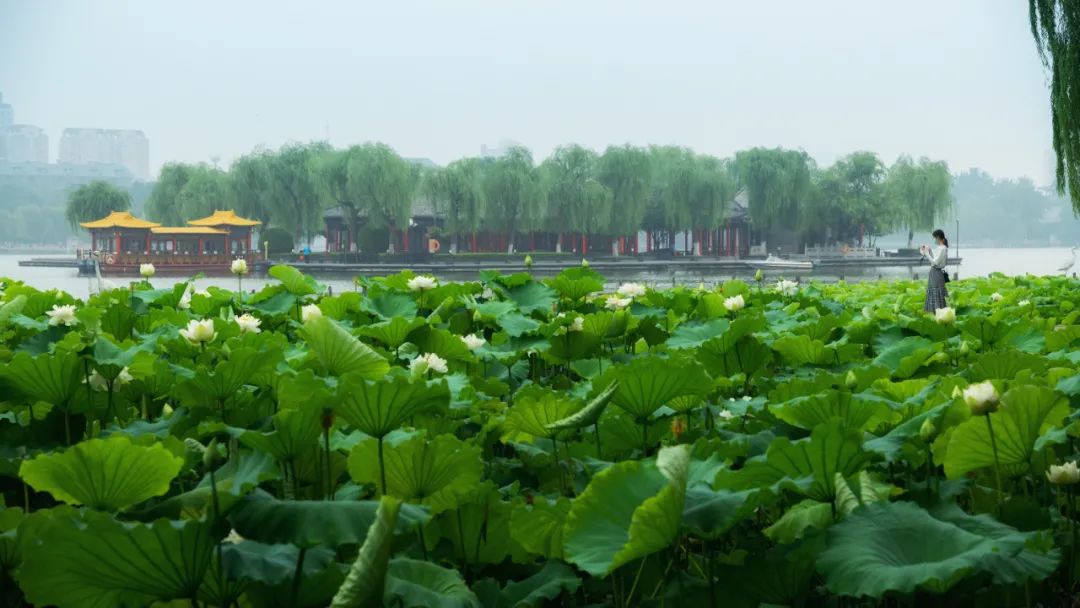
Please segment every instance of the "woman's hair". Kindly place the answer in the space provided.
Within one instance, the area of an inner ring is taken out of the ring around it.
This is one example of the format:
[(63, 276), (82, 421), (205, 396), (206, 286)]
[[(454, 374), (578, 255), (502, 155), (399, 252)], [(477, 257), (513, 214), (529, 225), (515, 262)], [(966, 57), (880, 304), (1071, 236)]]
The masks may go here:
[(933, 238), (940, 238), (943, 242), (946, 247), (950, 246), (949, 245), (948, 241), (942, 229), (935, 229), (932, 233)]

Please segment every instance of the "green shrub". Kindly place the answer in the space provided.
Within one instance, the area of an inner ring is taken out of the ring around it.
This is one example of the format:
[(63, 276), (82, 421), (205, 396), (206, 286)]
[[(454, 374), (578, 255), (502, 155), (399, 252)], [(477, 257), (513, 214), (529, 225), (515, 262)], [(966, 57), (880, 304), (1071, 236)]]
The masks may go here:
[(270, 254), (290, 253), (294, 247), (294, 243), (292, 235), (286, 230), (282, 228), (274, 227), (264, 231), (261, 236), (261, 241), (266, 242)]

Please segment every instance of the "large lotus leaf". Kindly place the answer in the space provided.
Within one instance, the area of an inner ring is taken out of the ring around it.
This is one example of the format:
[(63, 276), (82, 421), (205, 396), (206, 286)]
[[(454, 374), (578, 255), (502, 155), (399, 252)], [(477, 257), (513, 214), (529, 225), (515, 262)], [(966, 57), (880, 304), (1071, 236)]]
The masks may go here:
[(386, 438), (382, 455), (385, 465), (387, 487), (383, 489), (380, 474), (378, 442), (373, 439), (365, 440), (353, 449), (348, 460), (348, 470), (356, 483), (375, 483), (380, 495), (387, 494), (409, 501), (428, 505), (434, 515), (457, 506), (479, 483), (482, 471), (481, 448), (464, 442), (451, 435), (439, 435), (430, 440), (421, 434), (409, 435), (392, 433)]
[(411, 332), (425, 325), (425, 320), (418, 318), (394, 317), (388, 320), (362, 327), (357, 331), (360, 335), (376, 339), (391, 349), (396, 349), (404, 343)]
[(791, 544), (774, 546), (767, 551), (751, 554), (741, 566), (720, 567), (718, 590), (722, 589), (723, 597), (747, 598), (743, 606), (795, 606), (810, 593), (809, 587), (814, 574), (814, 565), (821, 546), (821, 539), (808, 539)]
[(530, 314), (537, 311), (546, 312), (551, 310), (557, 298), (556, 292), (549, 287), (539, 282), (531, 281), (522, 285), (514, 287), (508, 290), (508, 296), (517, 306), (520, 311), (526, 314)]
[(246, 430), (239, 437), (240, 442), (254, 449), (271, 454), (278, 462), (290, 462), (310, 452), (317, 440), (321, 431), (321, 418), (319, 410), (312, 408), (302, 409), (281, 409), (272, 417), (273, 431), (268, 433)]
[(1068, 325), (1061, 328), (1056, 328), (1045, 333), (1045, 339), (1046, 349), (1051, 352), (1064, 350), (1080, 340), (1080, 325)]
[(934, 343), (922, 336), (909, 336), (893, 343), (884, 349), (879, 349), (879, 353), (873, 361), (876, 365), (881, 365), (891, 370), (895, 377), (904, 378), (910, 377), (933, 355), (935, 350)]
[(844, 428), (839, 421), (834, 420), (816, 427), (810, 437), (793, 442), (783, 436), (774, 440), (765, 455), (749, 459), (743, 468), (736, 471), (722, 471), (716, 480), (717, 489), (745, 490), (777, 487), (790, 488), (821, 502), (832, 502), (836, 495), (835, 477), (837, 473), (846, 478), (862, 470), (869, 461), (870, 455), (862, 449), (862, 432), (856, 429)]
[(976, 339), (985, 345), (995, 344), (1002, 340), (1010, 331), (1010, 326), (1006, 323), (1001, 323), (981, 315), (966, 315), (955, 324), (965, 335)]
[(474, 361), (475, 357), (459, 336), (444, 329), (426, 327), (415, 332), (412, 337), (412, 341), (418, 346), (420, 351), (424, 353), (434, 353), (449, 361)]
[(148, 521), (162, 517), (193, 519), (205, 517), (213, 509), (214, 497), (214, 489), (216, 488), (218, 505), (222, 512), (228, 511), (239, 499), (261, 483), (275, 479), (280, 475), (278, 469), (269, 453), (241, 451), (239, 455), (230, 458), (226, 463), (216, 470), (212, 480), (208, 473), (195, 488), (163, 500), (149, 508), (134, 514), (140, 521)]
[(558, 292), (561, 297), (570, 300), (579, 300), (594, 292), (602, 290), (604, 285), (602, 277), (597, 273), (586, 267), (573, 267), (562, 270), (556, 277), (545, 280), (547, 284)]
[(1080, 395), (1080, 374), (1079, 374), (1059, 380), (1056, 386), (1056, 390), (1066, 395), (1073, 396)]
[(667, 346), (671, 349), (677, 349), (694, 348), (725, 333), (731, 325), (727, 319), (721, 318), (702, 323), (685, 323), (676, 328), (667, 342)]
[(315, 375), (314, 370), (306, 369), (295, 373), (281, 373), (275, 377), (274, 387), (277, 393), (279, 407), (290, 409), (308, 409), (319, 410), (331, 408), (335, 400), (333, 390), (325, 378)]
[[(299, 299), (279, 286), (269, 286), (244, 304), (265, 317), (273, 317), (285, 315), (295, 311)], [(271, 291), (272, 289), (281, 291)]]
[(371, 605), (376, 599), (381, 597), (393, 542), (393, 533), (401, 504), (397, 499), (385, 495), (380, 501), (375, 517), (368, 531), (367, 536), (344, 582), (335, 595), (331, 604), (331, 608), (360, 608)]
[(544, 390), (527, 393), (519, 392), (510, 408), (504, 424), (507, 431), (503, 438), (518, 441), (529, 441), (533, 438), (552, 438), (558, 434), (558, 430), (552, 426), (576, 413), (581, 407), (580, 402), (565, 393)]
[(733, 491), (727, 490), (713, 490), (705, 484), (699, 484), (687, 489), (684, 509), (681, 518), (681, 524), (684, 529), (696, 537), (713, 540), (718, 539), (732, 527), (753, 513), (759, 505), (760, 492), (756, 490)]
[[(1068, 400), (1048, 388), (1028, 385), (1015, 387), (1004, 394), (998, 411), (990, 414), (1000, 464), (1006, 472), (1019, 474), (1028, 471), (1039, 437), (1048, 430), (1061, 426), (1064, 419), (1070, 412)], [(943, 464), (947, 478), (957, 478), (970, 471), (994, 466), (994, 457), (987, 420), (982, 416), (973, 416), (953, 430)]]
[(400, 293), (387, 293), (364, 299), (361, 304), (362, 309), (385, 320), (392, 319), (396, 317), (412, 318), (417, 316), (417, 303), (409, 295)]
[(787, 364), (793, 367), (805, 365), (823, 365), (841, 363), (835, 359), (836, 351), (828, 348), (822, 340), (816, 340), (807, 335), (797, 334), (785, 334), (774, 341), (772, 345), (773, 349), (778, 352)]
[(729, 377), (740, 373), (750, 377), (756, 376), (764, 373), (773, 356), (773, 351), (754, 336), (746, 336), (732, 343), (725, 338), (716, 338), (705, 342), (698, 348), (698, 359), (706, 368), (713, 377)]
[(230, 350), (229, 358), (216, 363), (213, 373), (201, 367), (196, 371), (194, 377), (187, 381), (199, 401), (208, 399), (217, 402), (227, 400), (246, 384), (254, 383), (257, 376), (275, 365), (278, 360), (269, 353), (249, 348), (235, 348)]
[(711, 390), (712, 382), (702, 367), (692, 360), (683, 359), (679, 360), (656, 357), (642, 357), (616, 369), (616, 376), (620, 384), (613, 399), (614, 403), (638, 419), (647, 417), (671, 400), (681, 396), (692, 395), (703, 396)]
[[(222, 542), (222, 559), (226, 576), (230, 579), (226, 586), (229, 591), (239, 580), (245, 583), (256, 582), (275, 585), (293, 581), (296, 571), (300, 548), (290, 544), (266, 544), (246, 539), (238, 542)], [(324, 547), (305, 549), (302, 570), (304, 578), (318, 575), (335, 561), (336, 555), (333, 549)], [(215, 576), (208, 576), (205, 580), (200, 595), (221, 596)]]
[(655, 461), (627, 461), (615, 464), (594, 476), (584, 491), (574, 500), (564, 528), (564, 548), (566, 560), (594, 576), (605, 577), (621, 565), (668, 547), (677, 535), (684, 504), (689, 466), (689, 448), (685, 445), (662, 448)]
[(15, 315), (20, 313), (27, 303), (28, 299), (24, 293), (16, 296), (7, 302), (0, 306), (0, 328), (5, 328), (10, 318)]
[(57, 606), (61, 608), (106, 608), (149, 605), (155, 601), (194, 599), (211, 563), (216, 540), (211, 533), (209, 523), (190, 520), (182, 521), (158, 520), (150, 524), (130, 524), (120, 522), (105, 514), (86, 512), (79, 521), (72, 516), (55, 515), (33, 527), (35, 542), (25, 546), (23, 563), (18, 574), (20, 584), (31, 604)]
[(295, 296), (303, 296), (317, 293), (318, 289), (318, 285), (312, 277), (305, 275), (295, 268), (285, 265), (275, 265), (268, 270), (268, 274), (272, 277), (278, 279), (283, 284), (287, 291)]
[(306, 322), (301, 331), (310, 349), (331, 374), (339, 376), (349, 373), (354, 373), (371, 380), (382, 378), (389, 369), (389, 363), (381, 356), (365, 344), (350, 334), (333, 320), (325, 317), (320, 317)]
[[(541, 608), (565, 593), (572, 594), (581, 586), (581, 581), (570, 567), (558, 561), (547, 561), (540, 571), (523, 580), (508, 582), (502, 590), (494, 579), (484, 579), (472, 587), (481, 598), (481, 603), (488, 608)], [(483, 588), (488, 594), (480, 593)]]
[(442, 381), (429, 383), (396, 375), (375, 381), (365, 380), (362, 375), (350, 373), (342, 377), (339, 383), (334, 411), (353, 427), (372, 437), (382, 437), (403, 424), (414, 416), (434, 411), (444, 410), (449, 406), (450, 394), (447, 383)]
[(447, 569), (430, 562), (397, 557), (390, 562), (385, 581), (383, 599), (383, 605), (404, 608), (479, 608), (480, 604), (476, 596), (469, 588), (456, 570)]
[(530, 505), (518, 505), (511, 514), (510, 533), (513, 540), (527, 551), (548, 559), (563, 559), (563, 528), (572, 503), (562, 496), (552, 502), (545, 498), (539, 497)]
[(540, 322), (534, 319), (515, 312), (497, 316), (496, 321), (500, 328), (508, 335), (512, 337), (518, 337), (536, 330), (540, 327)]
[(920, 432), (924, 423), (928, 420), (933, 424), (938, 425), (940, 419), (951, 403), (947, 402), (919, 414), (894, 427), (884, 434), (867, 440), (864, 445), (865, 449), (883, 456), (887, 462), (896, 462), (902, 455), (902, 451), (905, 444), (916, 440), (921, 441)]
[[(963, 517), (975, 521), (963, 526), (944, 518), (936, 517), (912, 502), (872, 504), (857, 510), (830, 529), (828, 546), (818, 559), (818, 569), (825, 576), (828, 589), (838, 594), (879, 598), (890, 592), (910, 593), (918, 589), (941, 592), (972, 572), (996, 572), (1001, 561), (1017, 558), (1024, 550), (1028, 536), (1001, 524), (994, 524), (992, 530), (983, 518)], [(1033, 570), (1032, 577), (1041, 574)]]
[(1033, 374), (1041, 373), (1049, 367), (1049, 361), (1041, 356), (1014, 350), (1007, 350), (984, 353), (977, 356), (970, 367), (971, 380), (975, 382), (985, 380), (1010, 380), (1014, 378), (1020, 373), (1026, 371)]
[(478, 496), (454, 510), (442, 513), (439, 520), (440, 536), (451, 544), (455, 555), (461, 563), (480, 564), (499, 564), (512, 557), (515, 562), (523, 561), (526, 557), (522, 548), (514, 544), (511, 525), (512, 513), (526, 501), (520, 495), (504, 501), (497, 489), (486, 485), (484, 489), (474, 492)]
[(788, 508), (780, 518), (762, 531), (772, 541), (783, 544), (788, 544), (800, 539), (811, 529), (825, 529), (834, 521), (833, 504), (807, 499), (794, 504)]
[(583, 428), (597, 423), (609, 403), (618, 389), (618, 382), (614, 381), (598, 394), (583, 408), (569, 416), (548, 425), (549, 429), (556, 431), (577, 428)]
[(59, 406), (67, 404), (80, 389), (81, 382), (84, 377), (84, 371), (77, 354), (71, 353), (42, 354), (34, 357), (25, 352), (17, 352), (12, 359), (0, 368), (0, 372), (9, 384), (32, 401), (42, 401)]
[[(300, 547), (309, 548), (321, 545), (333, 547), (364, 542), (370, 528), (377, 519), (378, 501), (277, 500), (262, 492), (244, 497), (229, 514), (229, 519), (236, 531), (243, 537), (270, 544), (290, 543)], [(424, 523), (430, 517), (423, 506), (405, 504), (395, 519), (396, 533), (404, 533)]]
[(77, 444), (63, 452), (41, 455), (23, 463), (20, 469), (20, 478), (36, 490), (48, 492), (61, 501), (104, 511), (118, 511), (165, 493), (183, 465), (183, 459), (176, 456), (161, 444), (146, 446), (134, 444), (127, 436), (115, 435), (105, 439), (94, 439)]
[(863, 395), (834, 390), (827, 391), (796, 398), (780, 404), (769, 406), (769, 410), (777, 417), (791, 425), (811, 431), (818, 425), (833, 419), (841, 419), (845, 427), (866, 430), (871, 430), (883, 423), (894, 422), (899, 419), (899, 413), (892, 410), (888, 401), (872, 395)]

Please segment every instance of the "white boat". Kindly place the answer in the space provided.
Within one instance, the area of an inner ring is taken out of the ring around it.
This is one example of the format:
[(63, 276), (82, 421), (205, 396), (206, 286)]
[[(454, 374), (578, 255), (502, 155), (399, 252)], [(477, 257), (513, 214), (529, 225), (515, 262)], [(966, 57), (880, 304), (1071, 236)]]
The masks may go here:
[(808, 260), (792, 260), (780, 258), (771, 254), (763, 260), (745, 260), (745, 265), (753, 269), (772, 270), (812, 270), (813, 266), (812, 262)]

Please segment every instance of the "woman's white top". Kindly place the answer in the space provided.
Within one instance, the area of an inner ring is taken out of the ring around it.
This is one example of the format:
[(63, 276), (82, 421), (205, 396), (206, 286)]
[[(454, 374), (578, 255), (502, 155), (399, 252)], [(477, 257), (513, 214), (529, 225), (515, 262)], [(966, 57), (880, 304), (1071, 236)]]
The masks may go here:
[(929, 250), (923, 252), (923, 256), (928, 260), (933, 267), (943, 270), (947, 262), (947, 247), (942, 245), (930, 246)]

